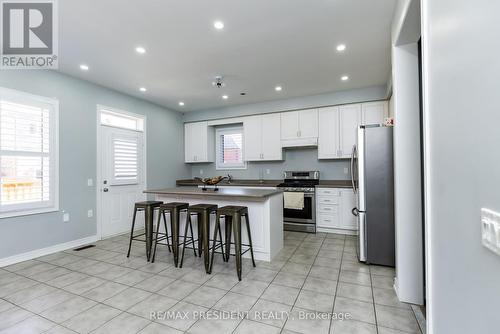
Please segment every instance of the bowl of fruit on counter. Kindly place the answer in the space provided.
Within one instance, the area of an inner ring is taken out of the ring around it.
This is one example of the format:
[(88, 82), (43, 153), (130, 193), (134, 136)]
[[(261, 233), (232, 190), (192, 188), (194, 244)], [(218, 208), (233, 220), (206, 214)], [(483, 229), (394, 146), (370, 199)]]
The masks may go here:
[(194, 179), (200, 181), (203, 185), (202, 190), (204, 191), (208, 191), (206, 190), (210, 189), (214, 191), (218, 191), (218, 184), (225, 179), (226, 179), (226, 177), (220, 176), (215, 176), (217, 177), (207, 178), (199, 178), (197, 177)]

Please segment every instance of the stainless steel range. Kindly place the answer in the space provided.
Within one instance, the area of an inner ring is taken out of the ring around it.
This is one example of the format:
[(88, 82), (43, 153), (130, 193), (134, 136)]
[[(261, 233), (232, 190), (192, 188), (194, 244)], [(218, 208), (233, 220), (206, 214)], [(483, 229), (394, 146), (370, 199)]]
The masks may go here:
[[(299, 231), (303, 232), (316, 233), (315, 194), (315, 186), (319, 184), (320, 171), (286, 171), (284, 174), (284, 182), (278, 185), (284, 192), (284, 210), (283, 214), (284, 222), (284, 230), (291, 231)], [(295, 193), (288, 196), (287, 193)]]

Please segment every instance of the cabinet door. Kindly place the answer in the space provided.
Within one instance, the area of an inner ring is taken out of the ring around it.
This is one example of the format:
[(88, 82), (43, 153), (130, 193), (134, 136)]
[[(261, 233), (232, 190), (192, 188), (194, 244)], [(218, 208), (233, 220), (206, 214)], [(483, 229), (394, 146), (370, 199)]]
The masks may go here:
[[(245, 161), (258, 161), (262, 160), (262, 116), (253, 116), (245, 118), (244, 123), (244, 157)], [(278, 125), (279, 128), (279, 122)]]
[(299, 116), (298, 111), (293, 111), (289, 112), (284, 112), (280, 114), (281, 120), (281, 139), (284, 140), (297, 139), (299, 132)]
[(262, 120), (262, 150), (261, 148), (262, 156), (262, 160), (275, 161), (282, 160), (281, 133), (281, 121), (280, 114), (270, 114), (261, 116)]
[(302, 110), (298, 111), (299, 115), (299, 138), (318, 138), (318, 109), (308, 109), (306, 110)]
[(353, 147), (356, 143), (357, 137), (357, 129), (360, 124), (361, 118), (361, 104), (355, 104), (351, 105), (339, 106), (340, 122), (340, 147), (339, 158), (350, 158), (352, 151)]
[(194, 143), (194, 123), (186, 123), (185, 126), (185, 132), (184, 130), (185, 138), (185, 162), (188, 163), (195, 162)]
[(206, 122), (197, 122), (195, 123), (189, 123), (185, 124), (185, 162), (193, 163), (200, 162), (209, 162), (208, 146), (209, 148), (208, 123)]
[(387, 103), (384, 101), (380, 102), (376, 102), (366, 103), (362, 104), (362, 117), (361, 124), (367, 125), (370, 124), (380, 124), (384, 123), (384, 120), (387, 114)]
[(357, 222), (356, 217), (352, 214), (352, 210), (356, 205), (356, 201), (354, 192), (350, 189), (342, 189), (340, 193), (341, 193), (341, 198), (340, 212), (341, 220), (340, 218), (342, 228), (352, 230), (357, 230)]
[(319, 116), (318, 151), (318, 159), (331, 159), (338, 158), (339, 144), (339, 108), (337, 107), (319, 108)]

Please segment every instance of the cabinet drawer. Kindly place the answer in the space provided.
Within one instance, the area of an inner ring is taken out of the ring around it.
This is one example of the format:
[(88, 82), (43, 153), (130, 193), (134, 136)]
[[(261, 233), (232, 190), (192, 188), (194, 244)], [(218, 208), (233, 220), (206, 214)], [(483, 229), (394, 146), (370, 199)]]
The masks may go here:
[(339, 228), (340, 226), (339, 219), (337, 215), (320, 214), (317, 218), (317, 226), (320, 227), (335, 228)]
[(320, 188), (316, 189), (317, 196), (327, 196), (325, 197), (336, 196), (336, 197), (340, 196), (340, 190), (333, 188)]
[(333, 215), (337, 215), (339, 211), (338, 205), (321, 204), (321, 202), (318, 206), (318, 210), (320, 213), (321, 214)]
[(339, 204), (340, 200), (340, 198), (335, 196), (331, 196), (325, 197), (326, 196), (321, 196), (317, 198), (317, 202), (320, 204), (333, 205)]

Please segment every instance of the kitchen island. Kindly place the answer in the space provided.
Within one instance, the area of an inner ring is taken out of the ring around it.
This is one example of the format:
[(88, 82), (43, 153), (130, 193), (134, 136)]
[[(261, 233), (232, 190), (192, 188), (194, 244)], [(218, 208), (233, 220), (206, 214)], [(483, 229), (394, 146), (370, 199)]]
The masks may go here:
[[(228, 205), (244, 206), (248, 207), (255, 260), (270, 261), (283, 248), (283, 195), (280, 190), (270, 189), (223, 188), (216, 191), (209, 189), (205, 191), (197, 187), (179, 187), (177, 188), (172, 188), (152, 190), (146, 190), (145, 193), (155, 195), (156, 199), (165, 203), (170, 202), (185, 202), (191, 205), (203, 203), (208, 204), (215, 204), (220, 207)], [(248, 244), (248, 237), (246, 233), (246, 229), (242, 227), (242, 243)], [(186, 217), (184, 213), (181, 217), (180, 230), (183, 234)], [(193, 216), (193, 226), (195, 235), (197, 235), (197, 229), (196, 218)], [(213, 231), (215, 220), (215, 214), (211, 218), (210, 230)], [(246, 253), (243, 257), (249, 257), (250, 253)], [(214, 236), (209, 235), (211, 239)]]

